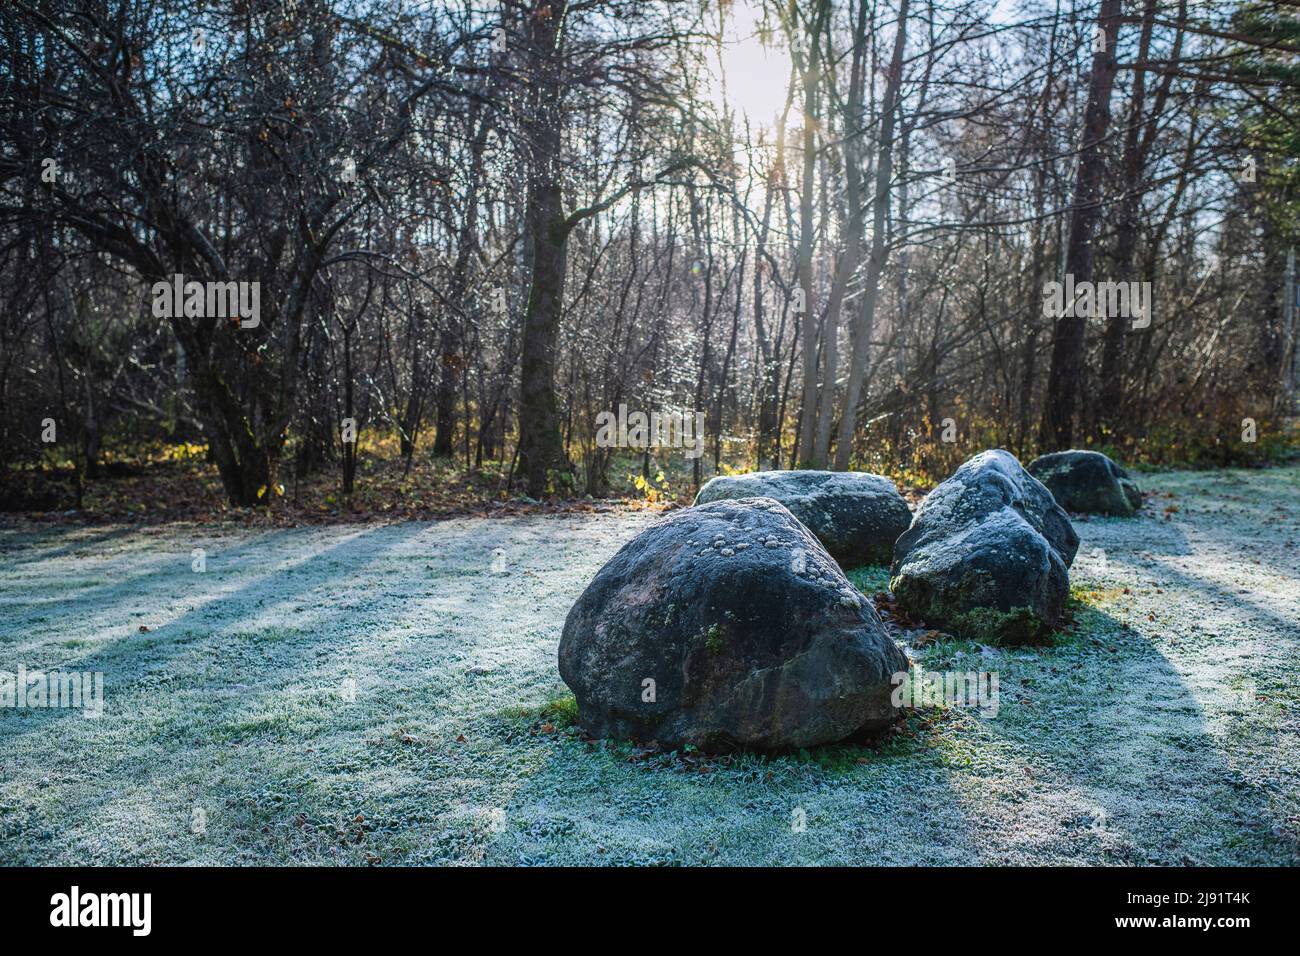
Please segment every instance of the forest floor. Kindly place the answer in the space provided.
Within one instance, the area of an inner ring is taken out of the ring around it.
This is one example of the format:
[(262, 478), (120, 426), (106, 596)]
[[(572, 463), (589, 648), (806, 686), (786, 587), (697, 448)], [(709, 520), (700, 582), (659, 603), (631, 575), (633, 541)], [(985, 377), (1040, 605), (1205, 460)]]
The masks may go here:
[[(1080, 603), (1073, 629), (1050, 648), (998, 649), (944, 639), (909, 650), (924, 668), (998, 671), (1001, 702), (995, 717), (957, 708), (916, 711), (893, 738), (874, 747), (837, 746), (778, 758), (649, 753), (632, 746), (588, 741), (571, 725), (556, 667), (556, 648), (567, 609), (605, 559), (656, 516), (633, 511), (269, 528), (205, 524), (47, 525), (13, 520), (0, 527), (0, 671), (59, 669), (104, 673), (104, 711), (97, 719), (72, 709), (0, 709), (0, 864), (113, 864), (1295, 864), (1300, 861), (1300, 466), (1247, 471), (1169, 472), (1142, 476), (1151, 497), (1138, 518), (1076, 521), (1083, 542), (1071, 578)], [(855, 575), (869, 593), (884, 581), (880, 569)]]

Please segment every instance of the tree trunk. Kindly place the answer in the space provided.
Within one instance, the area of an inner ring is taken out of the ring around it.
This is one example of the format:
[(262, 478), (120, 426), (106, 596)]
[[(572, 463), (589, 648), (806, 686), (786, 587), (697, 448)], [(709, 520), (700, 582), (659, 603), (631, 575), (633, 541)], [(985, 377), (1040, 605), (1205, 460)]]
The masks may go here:
[(535, 0), (527, 24), (532, 73), (526, 127), (530, 163), (526, 220), (531, 250), (531, 280), (525, 315), (521, 367), (518, 458), (528, 494), (536, 498), (546, 494), (552, 471), (567, 468), (559, 426), (558, 405), (554, 388), (555, 358), (565, 282), (565, 246), (569, 228), (562, 211), (562, 165), (561, 158), (563, 111), (560, 102), (563, 62), (557, 45), (564, 4)]
[(191, 377), (203, 414), (203, 423), (212, 455), (228, 499), (235, 507), (253, 507), (264, 497), (273, 477), (273, 469), (276, 458), (259, 441), (233, 397), (214, 371), (205, 364), (198, 368), (191, 360)]
[[(1098, 25), (1104, 37), (1104, 48), (1094, 53), (1067, 248), (1065, 273), (1074, 277), (1075, 284), (1092, 281), (1095, 225), (1100, 213), (1100, 195), (1105, 159), (1102, 148), (1110, 122), (1110, 99), (1117, 68), (1115, 52), (1121, 13), (1120, 0), (1103, 0), (1098, 17)], [(1074, 314), (1073, 303), (1066, 303), (1065, 315), (1056, 317), (1045, 411), (1040, 432), (1040, 443), (1045, 451), (1070, 448), (1074, 438), (1074, 418), (1080, 390), (1086, 318)]]
[(798, 279), (804, 307), (801, 319), (803, 346), (803, 378), (797, 464), (807, 467), (813, 461), (818, 401), (817, 321), (812, 288), (813, 216), (818, 92), (821, 74), (820, 53), (820, 35), (828, 10), (828, 0), (818, 0), (813, 24), (806, 36), (801, 35), (797, 15), (790, 28), (806, 47), (806, 61), (802, 75), (803, 95), (803, 170), (800, 188), (800, 235), (798, 253)]
[[(1118, 238), (1115, 259), (1115, 281), (1127, 281), (1132, 277), (1137, 244), (1141, 193), (1147, 158), (1172, 77), (1167, 75), (1165, 89), (1157, 95), (1151, 115), (1144, 120), (1147, 68), (1158, 0), (1146, 0), (1121, 163), (1123, 190), (1117, 225)], [(1104, 336), (1099, 405), (1095, 419), (1098, 426), (1107, 426), (1112, 432), (1121, 426), (1125, 394), (1124, 342), (1127, 318), (1122, 316), (1108, 316)], [(1177, 60), (1181, 44), (1181, 20), (1185, 15), (1185, 0), (1180, 13), (1180, 32), (1175, 42), (1171, 59)]]
[(347, 440), (345, 431), (342, 446), (342, 496), (349, 500), (353, 492), (356, 472), (358, 430), (355, 411), (354, 388), (352, 365), (352, 329), (345, 324), (343, 331), (344, 345), (344, 406), (343, 421), (352, 421), (352, 440)]
[(533, 249), (532, 281), (525, 316), (521, 370), (519, 458), (528, 494), (536, 498), (546, 493), (551, 471), (566, 467), (559, 425), (558, 406), (554, 388), (555, 356), (565, 278), (565, 231), (560, 209), (560, 187), (557, 179), (554, 183), (539, 184), (529, 199), (528, 227), (532, 233)]
[(450, 458), (453, 454), (453, 437), (455, 425), (455, 406), (458, 376), (462, 360), (456, 346), (456, 337), (450, 329), (444, 329), (439, 338), (439, 376), (435, 394), (435, 438), (432, 452), (435, 457)]
[(1296, 330), (1297, 292), (1296, 251), (1294, 246), (1287, 251), (1282, 297), (1282, 346), (1278, 372), (1279, 378), (1276, 405), (1276, 412), (1282, 416), (1291, 416), (1295, 411), (1296, 367)]
[[(881, 114), (881, 128), (873, 202), (873, 230), (864, 289), (854, 326), (852, 355), (836, 446), (835, 465), (836, 470), (847, 470), (850, 463), (861, 395), (869, 353), (880, 281), (887, 254), (885, 235), (890, 197), (895, 116), (901, 79), (909, 0), (901, 0)], [(859, 43), (865, 43), (865, 12), (859, 15)]]

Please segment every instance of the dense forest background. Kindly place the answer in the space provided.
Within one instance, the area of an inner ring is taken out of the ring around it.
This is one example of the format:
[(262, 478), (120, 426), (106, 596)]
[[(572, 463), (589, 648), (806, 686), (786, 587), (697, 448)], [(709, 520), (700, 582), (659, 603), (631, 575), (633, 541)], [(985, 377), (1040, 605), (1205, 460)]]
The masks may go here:
[[(682, 497), (716, 473), (799, 466), (873, 470), (925, 487), (981, 447), (1002, 446), (1022, 456), (1081, 445), (1133, 462), (1215, 464), (1264, 460), (1295, 440), (1296, 247), (1300, 234), (1300, 7), (1292, 2), (957, 0), (446, 0), (5, 0), (0, 21), (0, 495), (5, 510), (148, 510), (174, 494), (203, 507), (434, 508), (514, 495)], [(598, 415), (618, 408), (704, 416), (704, 450), (612, 448), (596, 441)], [(260, 320), (242, 328), (236, 315), (156, 315), (151, 287), (180, 273), (188, 281), (258, 283)], [(1047, 315), (1044, 289), (1067, 276), (1080, 282), (1150, 283), (1150, 315)]]

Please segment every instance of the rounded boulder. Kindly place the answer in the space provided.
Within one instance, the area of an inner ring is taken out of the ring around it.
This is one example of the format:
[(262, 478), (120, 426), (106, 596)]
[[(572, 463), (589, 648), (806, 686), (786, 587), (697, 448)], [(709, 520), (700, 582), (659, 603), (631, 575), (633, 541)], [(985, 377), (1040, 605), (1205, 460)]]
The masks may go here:
[(1011, 643), (1036, 640), (1061, 623), (1069, 592), (1068, 570), (1080, 543), (1067, 515), (1044, 486), (1028, 473), (1010, 452), (994, 449), (972, 457), (927, 496), (907, 532), (898, 539), (891, 571), (891, 588), (899, 604), (911, 615), (937, 627)]
[(1039, 456), (1027, 466), (1028, 472), (1045, 485), (1062, 508), (1074, 513), (1131, 516), (1143, 504), (1140, 489), (1125, 470), (1105, 454), (1089, 450), (1070, 450)]
[(807, 470), (761, 472), (713, 478), (701, 488), (696, 498), (697, 505), (713, 501), (765, 496), (779, 501), (818, 538), (826, 549), (843, 567), (868, 564), (889, 564), (895, 541), (909, 527), (912, 517), (910, 509), (892, 481), (884, 476), (860, 472), (838, 472)]
[(710, 753), (734, 750), (780, 751), (826, 743), (884, 727), (898, 715), (890, 700), (893, 675), (907, 671), (907, 658), (886, 633), (875, 611), (817, 540), (779, 501), (761, 497), (719, 501), (672, 513), (640, 533), (603, 566), (568, 613), (559, 647), (559, 673), (576, 697), (580, 724), (593, 736), (653, 742), (666, 747), (693, 745)]

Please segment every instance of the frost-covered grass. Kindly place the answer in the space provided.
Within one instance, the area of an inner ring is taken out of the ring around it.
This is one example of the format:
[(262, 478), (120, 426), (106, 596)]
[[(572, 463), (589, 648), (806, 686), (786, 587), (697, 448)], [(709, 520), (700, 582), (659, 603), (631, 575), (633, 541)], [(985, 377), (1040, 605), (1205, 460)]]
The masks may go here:
[[(105, 715), (95, 720), (71, 710), (0, 710), (0, 863), (444, 863), (841, 864), (876, 863), (1296, 864), (1300, 814), (1296, 665), (1300, 644), (1300, 469), (1145, 475), (1145, 485), (1161, 493), (1138, 518), (1077, 522), (1083, 542), (1072, 578), (1081, 601), (1076, 629), (1049, 648), (990, 649), (971, 642), (942, 642), (911, 651), (924, 668), (998, 671), (1002, 698), (996, 718), (958, 709), (914, 713), (897, 735), (872, 747), (842, 746), (778, 758), (645, 754), (628, 745), (583, 741), (554, 665), (563, 615), (599, 565), (649, 519), (636, 513), (221, 532), (208, 527), (0, 528), (0, 670), (66, 668), (105, 673)], [(193, 548), (206, 550), (206, 572), (191, 570)], [(505, 549), (506, 573), (493, 573), (493, 548)]]

